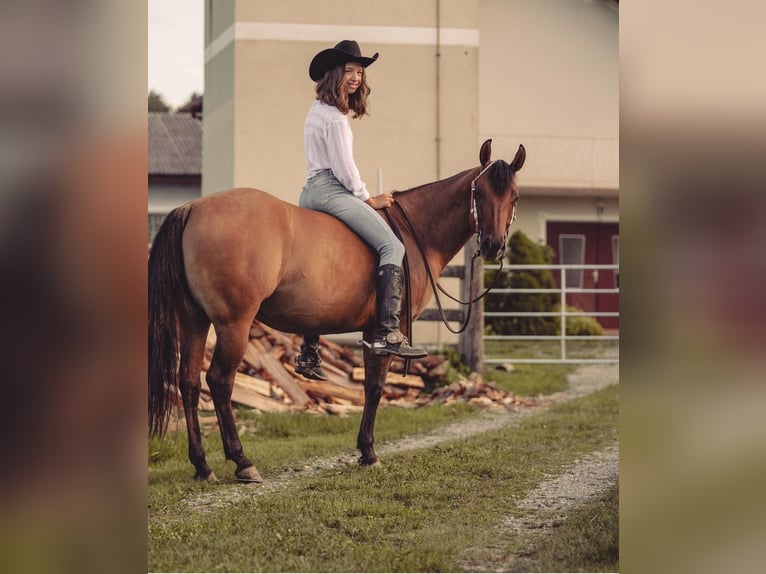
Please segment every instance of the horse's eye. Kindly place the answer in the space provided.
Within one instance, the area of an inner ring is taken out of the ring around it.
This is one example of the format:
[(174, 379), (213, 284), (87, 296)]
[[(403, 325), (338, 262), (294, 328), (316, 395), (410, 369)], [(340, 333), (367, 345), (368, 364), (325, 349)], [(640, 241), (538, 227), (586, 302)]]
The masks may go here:
[(519, 200), (519, 196), (517, 196), (513, 199), (512, 203), (514, 204), (517, 204)]

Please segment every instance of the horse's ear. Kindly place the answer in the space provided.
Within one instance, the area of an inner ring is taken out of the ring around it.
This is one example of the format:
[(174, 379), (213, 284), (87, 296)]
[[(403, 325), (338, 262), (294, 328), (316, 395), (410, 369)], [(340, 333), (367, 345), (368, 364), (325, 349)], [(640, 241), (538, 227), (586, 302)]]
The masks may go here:
[(511, 164), (510, 165), (511, 169), (515, 172), (519, 171), (523, 166), (525, 161), (526, 155), (525, 149), (523, 145), (520, 145), (516, 154)]
[(480, 162), (483, 167), (487, 165), (491, 158), (491, 145), (492, 139), (487, 139), (482, 145), (480, 151)]

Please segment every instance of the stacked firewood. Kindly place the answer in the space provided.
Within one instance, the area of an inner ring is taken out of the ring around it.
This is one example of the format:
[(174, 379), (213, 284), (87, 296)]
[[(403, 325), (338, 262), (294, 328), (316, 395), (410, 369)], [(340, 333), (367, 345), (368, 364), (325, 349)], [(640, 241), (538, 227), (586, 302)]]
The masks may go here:
[[(295, 359), (300, 353), (301, 336), (280, 332), (256, 321), (252, 326), (244, 359), (237, 373), (231, 402), (265, 412), (275, 412), (295, 410), (342, 415), (362, 410), (364, 402), (364, 372), (361, 348), (341, 346), (325, 338), (320, 338), (320, 353), (329, 381), (309, 380), (295, 372)], [(430, 355), (411, 362), (409, 372), (405, 374), (403, 361), (395, 360), (386, 378), (381, 404), (412, 408), (434, 403), (448, 403), (464, 400), (480, 406), (507, 409), (528, 403), (483, 381), (477, 374), (446, 386), (441, 386), (449, 368), (448, 360), (442, 355)], [(205, 362), (201, 376), (202, 383), (201, 410), (213, 410), (213, 405), (205, 379), (216, 341), (215, 333), (211, 327), (206, 345)]]

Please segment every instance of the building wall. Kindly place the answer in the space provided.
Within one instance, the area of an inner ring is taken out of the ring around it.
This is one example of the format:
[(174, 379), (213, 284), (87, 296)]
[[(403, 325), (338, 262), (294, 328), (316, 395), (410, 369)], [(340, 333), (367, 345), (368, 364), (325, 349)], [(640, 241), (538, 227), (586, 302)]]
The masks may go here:
[[(238, 185), (259, 186), (289, 201), (296, 201), (304, 180), (302, 121), (315, 94), (306, 70), (313, 54), (345, 37), (357, 38), (367, 54), (378, 50), (382, 56), (369, 70), (372, 116), (352, 122), (356, 138), (356, 159), (368, 187), (374, 191), (405, 188), (449, 175), (474, 163), (479, 142), (492, 137), (496, 157), (510, 158), (520, 142), (527, 146), (528, 160), (520, 180), (523, 187), (617, 189), (619, 185), (618, 13), (604, 4), (565, 0), (493, 0), (412, 2), (400, 0), (385, 3), (335, 0), (275, 3), (258, 0), (206, 1), (205, 148), (203, 194)], [(437, 28), (442, 46), (436, 49)]]
[[(547, 221), (619, 222), (619, 205), (616, 197), (575, 197), (537, 196), (528, 194), (519, 199), (518, 218), (510, 231), (521, 230), (531, 239), (541, 245), (546, 244), (546, 225)], [(599, 214), (599, 203), (603, 208)]]
[[(387, 2), (328, 1), (296, 2), (235, 1), (233, 11), (215, 4), (214, 33), (206, 38), (205, 147), (203, 194), (211, 193), (225, 187), (253, 185), (295, 204), (305, 181), (305, 162), (303, 152), (303, 121), (314, 96), (314, 84), (308, 76), (308, 65), (313, 55), (345, 38), (358, 40), (365, 54), (380, 52), (380, 59), (369, 68), (371, 116), (353, 122), (356, 162), (371, 191), (403, 189), (445, 177), (478, 163), (478, 1), (413, 2), (402, 0)], [(221, 21), (227, 17), (235, 18), (227, 28)], [(442, 44), (437, 58), (437, 36)]]
[(480, 132), (483, 137), (493, 137), (499, 151), (509, 155), (521, 142), (529, 154), (520, 181), (526, 187), (596, 188), (615, 189), (619, 188), (619, 76), (618, 13), (603, 3), (567, 0), (481, 0), (480, 8), (481, 55), (480, 60)]
[(234, 109), (234, 44), (229, 41), (233, 33), (235, 6), (235, 0), (205, 0), (205, 53), (203, 135), (203, 160), (202, 191), (203, 195), (229, 188), (234, 186)]

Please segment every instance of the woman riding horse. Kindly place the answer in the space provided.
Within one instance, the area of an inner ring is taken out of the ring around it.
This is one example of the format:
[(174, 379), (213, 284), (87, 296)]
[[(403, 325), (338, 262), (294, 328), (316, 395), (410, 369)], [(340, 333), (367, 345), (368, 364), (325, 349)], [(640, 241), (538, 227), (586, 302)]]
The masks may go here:
[[(316, 83), (316, 98), (307, 115), (304, 127), (304, 144), (307, 168), (307, 181), (299, 200), (299, 206), (331, 214), (341, 220), (377, 252), (379, 259), (377, 274), (377, 331), (370, 351), (375, 355), (393, 355), (405, 358), (419, 358), (427, 354), (423, 349), (412, 347), (400, 330), (400, 317), (403, 285), (401, 268), (405, 249), (390, 227), (374, 210), (393, 205), (393, 196), (387, 192), (371, 197), (353, 159), (353, 138), (347, 115), (352, 111), (354, 119), (367, 115), (367, 99), (370, 89), (367, 83), (365, 69), (379, 58), (377, 52), (371, 57), (363, 57), (357, 41), (343, 40), (332, 48), (323, 50), (314, 57), (309, 68), (309, 75)], [(296, 372), (310, 379), (327, 380), (318, 351), (319, 335), (307, 334), (303, 339), (300, 356), (296, 359)]]

